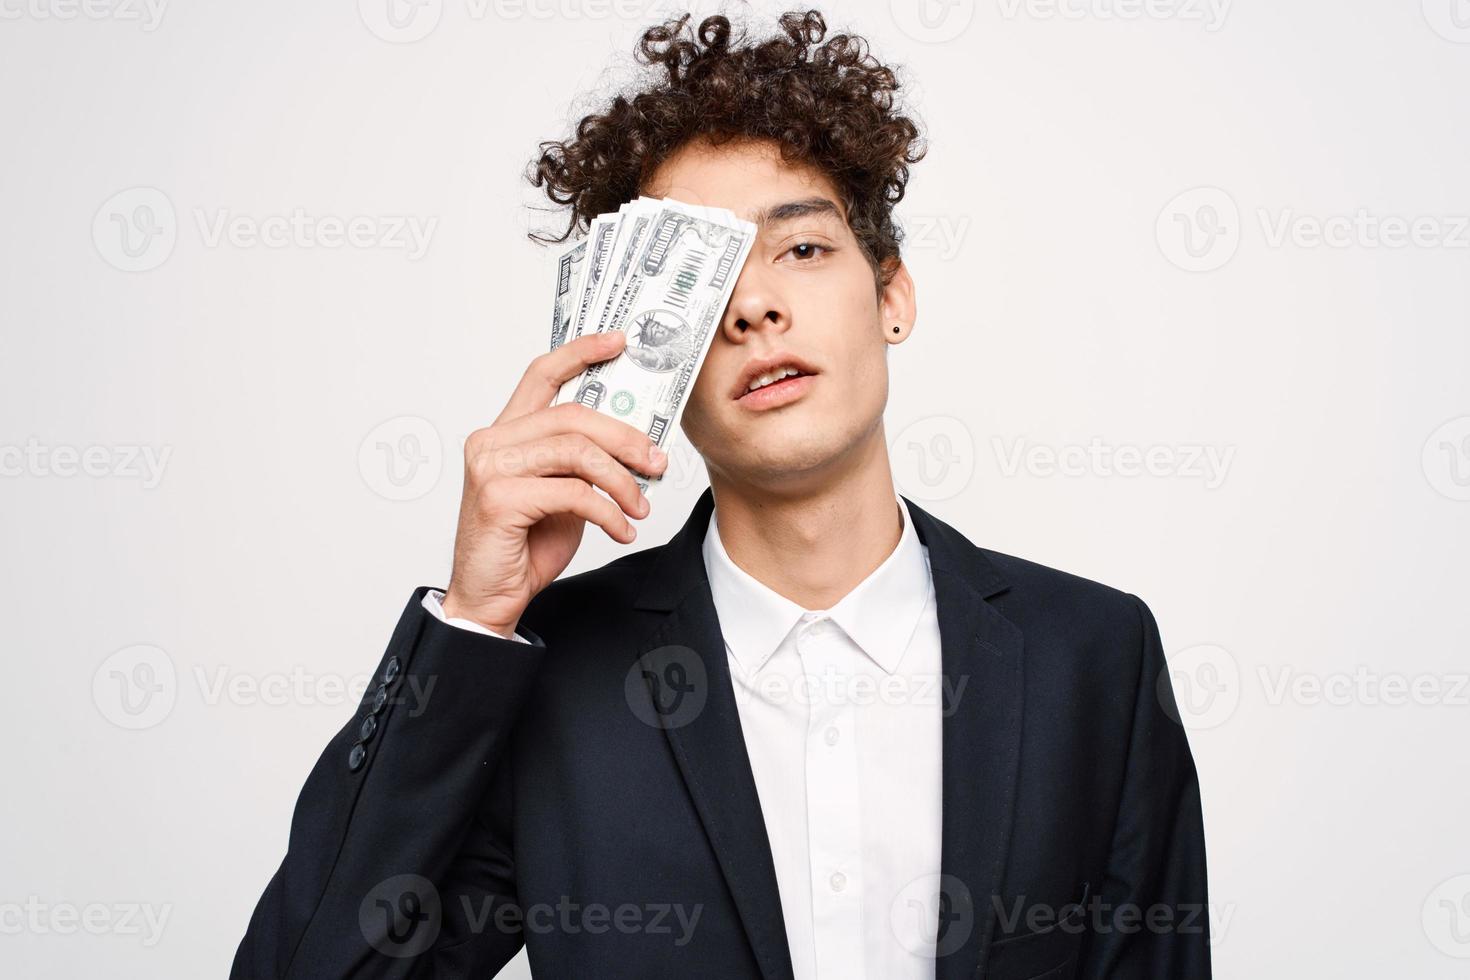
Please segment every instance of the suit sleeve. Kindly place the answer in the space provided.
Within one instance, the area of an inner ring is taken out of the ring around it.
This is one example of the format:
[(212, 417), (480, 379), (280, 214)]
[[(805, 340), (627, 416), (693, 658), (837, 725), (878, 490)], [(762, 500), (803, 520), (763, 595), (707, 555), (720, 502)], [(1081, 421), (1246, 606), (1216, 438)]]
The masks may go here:
[(508, 785), (501, 766), (514, 722), (547, 649), (541, 638), (522, 625), (523, 642), (458, 628), (431, 615), (422, 603), (428, 589), (418, 589), (401, 616), (357, 713), (325, 748), (302, 789), (293, 813), (287, 854), (261, 896), (235, 957), (231, 978), (251, 978), (428, 977), (457, 974), (452, 968), (471, 950), (479, 968), (491, 975), (518, 951), (522, 943), (515, 907), (508, 841), (485, 830), (506, 804), (493, 798)]
[(1093, 926), (1079, 977), (1104, 980), (1210, 980), (1211, 970), (1205, 847), (1199, 781), (1170, 682), (1157, 624), (1149, 608), (1135, 596), (1130, 596), (1137, 609), (1142, 635), (1142, 648), (1123, 788), (1110, 847), (1107, 870), (1096, 904), (1087, 910)]

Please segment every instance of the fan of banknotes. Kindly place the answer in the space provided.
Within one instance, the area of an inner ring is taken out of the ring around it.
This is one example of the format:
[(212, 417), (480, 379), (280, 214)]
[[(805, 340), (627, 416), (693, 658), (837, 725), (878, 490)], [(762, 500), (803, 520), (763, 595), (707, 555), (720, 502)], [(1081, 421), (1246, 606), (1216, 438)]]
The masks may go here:
[[(725, 209), (703, 207), (672, 200), (639, 197), (616, 212), (597, 216), (585, 236), (559, 249), (555, 256), (555, 295), (551, 349), (587, 333), (617, 330), (625, 332), (626, 343), (617, 358), (591, 365), (561, 387), (553, 404), (575, 401), (619, 419), (643, 431), (666, 452), (756, 234), (756, 227)], [(659, 481), (634, 472), (644, 494)]]

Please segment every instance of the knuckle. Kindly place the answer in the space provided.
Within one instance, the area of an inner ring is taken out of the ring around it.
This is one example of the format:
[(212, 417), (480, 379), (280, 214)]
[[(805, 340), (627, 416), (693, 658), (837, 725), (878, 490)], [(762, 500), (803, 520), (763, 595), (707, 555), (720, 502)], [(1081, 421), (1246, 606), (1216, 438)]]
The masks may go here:
[(493, 523), (505, 513), (508, 504), (507, 496), (500, 487), (487, 484), (481, 488), (475, 499), (476, 507), (482, 519), (488, 523)]
[(509, 476), (523, 471), (534, 461), (527, 458), (528, 454), (522, 447), (513, 445), (491, 450), (484, 455), (487, 461), (487, 470), (492, 477)]
[(471, 454), (467, 453), (465, 467), (467, 481), (477, 486), (485, 484), (494, 474), (494, 469), (489, 457), (489, 453), (484, 451)]
[(555, 445), (555, 462), (560, 470), (575, 470), (578, 462), (578, 444), (574, 438), (559, 439)]
[(466, 437), (464, 445), (464, 456), (467, 461), (474, 459), (486, 450), (490, 443), (489, 429), (479, 429), (472, 432)]
[(595, 449), (595, 443), (582, 432), (571, 432), (564, 436), (563, 446), (569, 457), (579, 462), (584, 462), (589, 452)]
[(606, 480), (614, 472), (613, 468), (617, 463), (600, 447), (590, 442), (582, 448), (580, 453), (581, 463), (587, 472), (601, 481)]

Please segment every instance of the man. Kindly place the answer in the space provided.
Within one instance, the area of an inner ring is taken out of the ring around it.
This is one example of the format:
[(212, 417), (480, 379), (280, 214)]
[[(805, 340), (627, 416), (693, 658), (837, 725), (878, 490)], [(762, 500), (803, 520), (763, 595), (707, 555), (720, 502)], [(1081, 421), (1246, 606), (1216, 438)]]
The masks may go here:
[(1197, 779), (1167, 684), (1157, 627), (1145, 604), (1129, 594), (982, 548), (895, 492), (884, 441), (888, 351), (912, 335), (917, 303), (890, 214), (921, 151), (916, 126), (893, 107), (894, 74), (814, 13), (786, 15), (777, 37), (747, 43), (720, 17), (651, 28), (639, 50), (664, 76), (579, 124), (574, 139), (544, 146), (533, 180), (573, 209), (572, 226), (641, 193), (732, 209), (759, 232), (691, 396), (682, 428), (707, 465), (711, 484), (672, 541), (558, 582), (590, 521), (624, 544), (649, 510), (629, 470), (660, 475), (668, 464), (642, 432), (576, 404), (549, 406), (561, 383), (622, 350), (622, 334), (586, 335), (534, 360), (494, 423), (468, 438), (461, 514), (448, 590), (415, 592), (394, 633), (361, 710), (324, 751), (296, 805), (288, 853), (261, 900), (235, 960), (235, 977), (491, 976), (525, 944), (536, 976), (755, 978), (1208, 978), (1203, 837)]

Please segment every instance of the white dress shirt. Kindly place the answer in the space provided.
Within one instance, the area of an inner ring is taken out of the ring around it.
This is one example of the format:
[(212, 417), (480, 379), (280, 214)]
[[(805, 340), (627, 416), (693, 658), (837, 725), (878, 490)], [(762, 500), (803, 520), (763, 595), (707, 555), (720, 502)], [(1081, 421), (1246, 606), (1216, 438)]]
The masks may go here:
[(703, 544), (704, 559), (726, 647), (738, 710), (769, 838), (796, 980), (932, 980), (942, 811), (940, 638), (928, 556), (895, 492), (904, 528), (898, 545), (882, 564), (830, 609), (810, 611), (774, 592), (737, 566), (723, 548), (714, 513)]
[[(898, 544), (881, 565), (829, 610), (808, 611), (759, 582), (734, 563), (723, 547), (713, 512), (703, 543), (703, 557), (723, 636), (740, 720), (769, 838), (795, 980), (932, 980), (942, 819), (942, 677), (939, 628), (928, 555), (895, 491), (903, 528)], [(439, 592), (429, 591), (423, 606), (451, 625), (500, 636), (468, 620), (445, 617)]]

